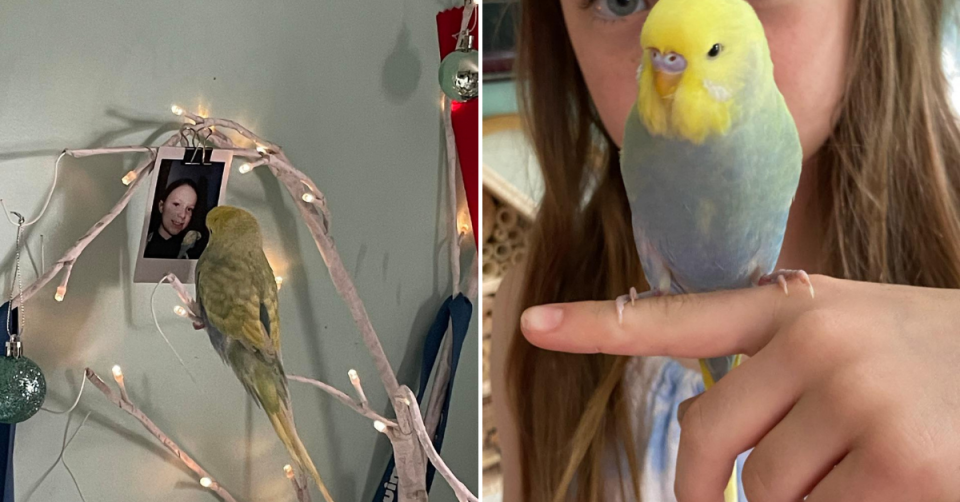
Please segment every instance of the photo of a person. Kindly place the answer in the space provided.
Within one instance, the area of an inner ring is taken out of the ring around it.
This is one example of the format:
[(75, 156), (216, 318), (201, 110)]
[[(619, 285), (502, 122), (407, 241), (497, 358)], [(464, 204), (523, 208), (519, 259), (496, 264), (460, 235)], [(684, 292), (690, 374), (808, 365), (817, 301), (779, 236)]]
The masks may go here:
[(134, 282), (156, 282), (169, 273), (174, 273), (183, 282), (193, 282), (193, 268), (209, 242), (209, 235), (205, 223), (208, 212), (223, 202), (227, 177), (232, 159), (232, 152), (221, 150), (207, 150), (200, 155), (192, 149), (163, 147), (159, 153), (155, 168), (136, 267)]
[(156, 201), (155, 211), (160, 214), (157, 223), (148, 234), (144, 257), (151, 258), (186, 259), (198, 259), (203, 246), (198, 246), (199, 242), (204, 236), (202, 230), (191, 228), (198, 200), (198, 188), (196, 183), (187, 177), (169, 184), (160, 199)]

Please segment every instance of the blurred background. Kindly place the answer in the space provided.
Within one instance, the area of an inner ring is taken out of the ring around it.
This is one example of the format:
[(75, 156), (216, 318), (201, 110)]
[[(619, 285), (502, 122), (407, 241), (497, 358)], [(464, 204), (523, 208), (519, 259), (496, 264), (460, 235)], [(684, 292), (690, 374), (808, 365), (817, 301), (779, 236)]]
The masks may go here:
[(492, 321), (495, 306), (494, 298), (503, 276), (524, 257), (527, 240), (526, 234), (542, 192), (542, 184), (536, 159), (522, 132), (517, 100), (513, 66), (515, 55), (516, 33), (519, 5), (515, 0), (483, 0), (483, 85), (482, 132), (483, 220), (482, 239), (483, 320), (482, 324), (483, 346), (483, 499), (491, 502), (501, 500), (500, 457), (489, 376)]

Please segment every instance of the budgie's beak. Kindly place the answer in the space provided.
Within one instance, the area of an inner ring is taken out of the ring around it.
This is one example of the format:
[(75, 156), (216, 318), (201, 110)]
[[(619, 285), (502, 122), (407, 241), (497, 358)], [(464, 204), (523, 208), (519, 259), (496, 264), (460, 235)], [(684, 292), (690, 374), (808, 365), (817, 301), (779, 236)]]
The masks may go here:
[(656, 49), (651, 49), (651, 60), (654, 73), (655, 86), (656, 90), (662, 99), (667, 99), (672, 97), (676, 90), (687, 67), (687, 62), (683, 56), (675, 52), (663, 53)]

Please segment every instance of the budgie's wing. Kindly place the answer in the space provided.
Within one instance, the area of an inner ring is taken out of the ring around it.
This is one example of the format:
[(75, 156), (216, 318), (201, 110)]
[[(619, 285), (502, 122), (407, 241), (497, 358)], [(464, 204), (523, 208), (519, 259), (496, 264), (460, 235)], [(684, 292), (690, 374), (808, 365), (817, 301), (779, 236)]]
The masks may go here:
[(270, 358), (278, 357), (280, 349), (280, 329), (276, 282), (266, 257), (261, 251), (242, 257), (221, 257), (205, 254), (198, 263), (196, 280), (198, 299), (204, 312), (205, 322), (228, 339), (239, 342), (248, 349), (257, 351)]
[(785, 107), (782, 114), (769, 114), (771, 119), (747, 121), (731, 130), (728, 136), (709, 140), (700, 145), (692, 145), (681, 140), (650, 135), (634, 110), (627, 120), (621, 157), (621, 170), (632, 214), (632, 221), (638, 248), (649, 282), (661, 280), (643, 256), (656, 253), (671, 277), (672, 292), (697, 292), (749, 287), (758, 273), (768, 273), (775, 265), (782, 241), (791, 201), (799, 179), (801, 154), (794, 127), (791, 142), (789, 132), (782, 134), (788, 140), (758, 141), (772, 134), (780, 121), (790, 121)]

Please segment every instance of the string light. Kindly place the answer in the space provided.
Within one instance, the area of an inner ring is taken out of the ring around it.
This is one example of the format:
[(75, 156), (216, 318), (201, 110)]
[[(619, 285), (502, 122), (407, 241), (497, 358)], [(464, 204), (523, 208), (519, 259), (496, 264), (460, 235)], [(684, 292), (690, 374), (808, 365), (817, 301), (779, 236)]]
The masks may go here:
[(200, 484), (205, 488), (209, 488), (212, 484), (212, 480), (208, 477), (205, 476), (200, 479)]
[(180, 317), (184, 317), (184, 318), (188, 316), (188, 314), (187, 310), (183, 307), (178, 305), (174, 307), (174, 313)]
[(184, 109), (177, 105), (173, 105), (171, 108), (172, 113), (178, 116), (182, 116), (184, 113)]
[(54, 296), (54, 299), (58, 302), (62, 302), (64, 299), (66, 292), (66, 288), (65, 286), (62, 286), (58, 287)]
[(349, 369), (348, 374), (349, 378), (359, 398), (361, 407), (366, 409), (368, 406), (368, 402), (361, 384), (360, 379), (358, 373), (353, 369)]
[(283, 278), (280, 276), (276, 276), (275, 279), (278, 290), (281, 289), (283, 282)]
[(132, 170), (125, 174), (121, 180), (124, 185), (130, 185), (133, 181), (137, 179), (137, 172)]
[(120, 392), (121, 398), (124, 402), (130, 402), (125, 388), (124, 377), (121, 369), (119, 365), (114, 365), (112, 368), (112, 373), (115, 380), (118, 386)]
[(316, 198), (313, 194), (308, 192), (309, 193), (304, 193), (301, 198), (304, 202), (309, 203), (313, 203), (316, 199)]
[(241, 174), (245, 174), (250, 172), (252, 170), (252, 166), (248, 163), (244, 163), (239, 167), (239, 171)]
[(285, 476), (289, 479), (293, 479), (294, 477), (294, 472), (291, 466), (292, 465), (286, 464), (288, 465), (284, 465), (283, 470), (285, 474)]
[(470, 215), (468, 210), (460, 210), (457, 215), (457, 220), (458, 232), (460, 236), (466, 236), (470, 231), (471, 226), (470, 219)]
[(383, 422), (379, 420), (375, 420), (373, 424), (375, 429), (380, 433), (384, 433), (386, 430), (386, 426)]

